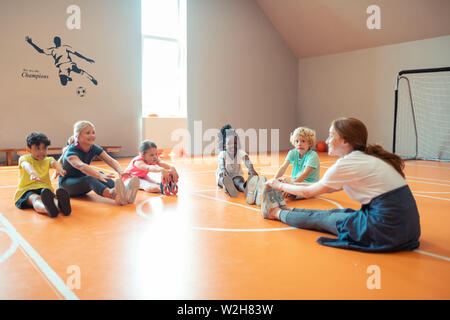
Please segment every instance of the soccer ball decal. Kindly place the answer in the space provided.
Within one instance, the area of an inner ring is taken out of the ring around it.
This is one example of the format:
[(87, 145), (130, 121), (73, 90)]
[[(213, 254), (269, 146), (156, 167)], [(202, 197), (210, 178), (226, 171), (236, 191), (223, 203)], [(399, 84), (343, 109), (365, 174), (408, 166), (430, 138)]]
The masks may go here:
[(80, 86), (80, 88), (79, 86), (76, 90), (77, 95), (81, 97), (84, 97), (86, 94), (86, 90), (85, 88)]

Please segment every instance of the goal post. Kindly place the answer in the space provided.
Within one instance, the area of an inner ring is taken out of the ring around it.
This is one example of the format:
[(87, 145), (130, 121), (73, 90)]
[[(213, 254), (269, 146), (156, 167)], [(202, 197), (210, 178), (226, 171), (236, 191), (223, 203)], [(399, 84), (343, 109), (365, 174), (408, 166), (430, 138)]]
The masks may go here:
[(399, 72), (396, 80), (394, 118), (393, 147), (393, 152), (405, 159), (437, 160), (450, 161), (450, 66), (441, 68), (405, 70)]

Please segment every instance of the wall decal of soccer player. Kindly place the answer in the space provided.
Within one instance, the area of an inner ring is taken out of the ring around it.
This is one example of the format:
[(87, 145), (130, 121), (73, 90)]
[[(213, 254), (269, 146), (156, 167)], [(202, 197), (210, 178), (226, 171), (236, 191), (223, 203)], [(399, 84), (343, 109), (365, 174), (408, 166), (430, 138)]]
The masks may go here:
[(72, 49), (72, 47), (68, 45), (61, 45), (61, 38), (57, 36), (54, 37), (54, 42), (55, 46), (47, 49), (42, 49), (34, 43), (30, 37), (26, 36), (26, 41), (37, 51), (42, 54), (48, 55), (53, 57), (55, 66), (59, 69), (59, 76), (61, 84), (64, 86), (66, 85), (68, 81), (72, 81), (70, 74), (72, 71), (79, 74), (86, 76), (95, 86), (99, 82), (91, 75), (84, 70), (80, 69), (72, 60), (71, 56), (74, 55), (85, 60), (90, 63), (94, 63), (95, 61), (91, 59), (85, 57), (76, 51)]

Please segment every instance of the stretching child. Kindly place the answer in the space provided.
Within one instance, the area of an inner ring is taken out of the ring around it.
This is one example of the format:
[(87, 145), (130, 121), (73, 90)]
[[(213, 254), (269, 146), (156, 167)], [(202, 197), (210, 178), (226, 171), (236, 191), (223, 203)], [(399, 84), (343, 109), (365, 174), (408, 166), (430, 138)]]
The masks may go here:
[[(179, 177), (175, 167), (170, 165), (159, 158), (156, 144), (148, 140), (144, 140), (139, 147), (139, 155), (132, 159), (130, 163), (124, 172), (132, 176), (135, 176), (139, 178), (139, 189), (149, 192), (156, 193), (161, 193), (166, 195), (175, 194), (178, 192), (177, 182)], [(161, 173), (161, 181), (159, 182), (153, 179), (148, 175), (151, 172)], [(129, 176), (125, 176), (122, 178), (126, 186), (129, 180)]]
[(59, 211), (66, 216), (71, 214), (70, 198), (68, 192), (62, 188), (56, 189), (56, 196), (54, 193), (49, 174), (49, 168), (54, 168), (60, 176), (64, 176), (66, 172), (62, 168), (60, 164), (52, 157), (47, 157), (47, 149), (50, 144), (50, 140), (42, 133), (33, 132), (28, 135), (26, 139), (27, 143), (27, 150), (29, 154), (24, 155), (19, 158), (19, 184), (14, 199), (15, 205), (21, 209), (33, 208), (37, 212), (53, 218), (57, 216)]
[[(218, 135), (218, 148), (220, 151), (218, 157), (218, 168), (216, 172), (216, 180), (218, 185), (224, 189), (224, 191), (232, 197), (237, 197), (239, 191), (245, 193), (247, 203), (254, 204), (256, 199), (256, 191), (259, 184), (264, 185), (266, 180), (265, 177), (259, 177), (252, 164), (247, 153), (240, 148), (240, 142), (237, 134), (230, 125), (225, 125), (220, 131)], [(248, 178), (246, 182), (243, 176), (243, 171), (241, 165), (243, 161), (248, 169)]]
[(118, 162), (109, 155), (99, 146), (95, 144), (96, 136), (95, 126), (90, 121), (79, 121), (74, 124), (74, 134), (69, 140), (69, 146), (63, 150), (63, 154), (61, 156), (62, 166), (66, 171), (66, 175), (59, 178), (59, 185), (68, 191), (71, 196), (80, 196), (86, 194), (92, 190), (100, 196), (112, 199), (119, 205), (123, 205), (134, 202), (138, 186), (135, 178), (126, 187), (121, 179), (115, 178), (114, 174), (107, 174), (97, 171), (96, 168), (90, 165), (94, 157), (97, 156), (118, 173), (120, 178), (127, 175), (129, 174), (124, 173)]
[[(282, 179), (284, 183), (295, 184), (309, 184), (314, 183), (320, 180), (320, 162), (317, 153), (311, 149), (315, 144), (316, 136), (314, 130), (304, 127), (299, 127), (291, 133), (290, 141), (294, 148), (290, 150), (283, 164), (275, 174), (274, 179), (281, 178), (291, 163), (293, 164), (291, 178), (286, 178)], [(282, 196), (296, 199), (300, 199), (302, 198), (285, 192), (284, 191)]]

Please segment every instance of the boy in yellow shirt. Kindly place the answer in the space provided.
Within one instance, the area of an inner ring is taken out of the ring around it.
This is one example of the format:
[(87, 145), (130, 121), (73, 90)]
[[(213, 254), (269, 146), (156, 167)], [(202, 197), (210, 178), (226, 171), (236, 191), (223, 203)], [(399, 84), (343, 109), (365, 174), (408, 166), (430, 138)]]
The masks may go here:
[(33, 208), (38, 213), (47, 215), (53, 218), (57, 216), (59, 211), (66, 216), (71, 214), (70, 198), (68, 192), (61, 188), (57, 189), (55, 196), (49, 174), (49, 169), (54, 168), (60, 176), (64, 176), (65, 172), (59, 163), (52, 157), (47, 157), (47, 149), (50, 144), (50, 140), (42, 133), (32, 132), (27, 137), (27, 150), (31, 153), (19, 157), (19, 184), (14, 199), (15, 205), (21, 209)]

